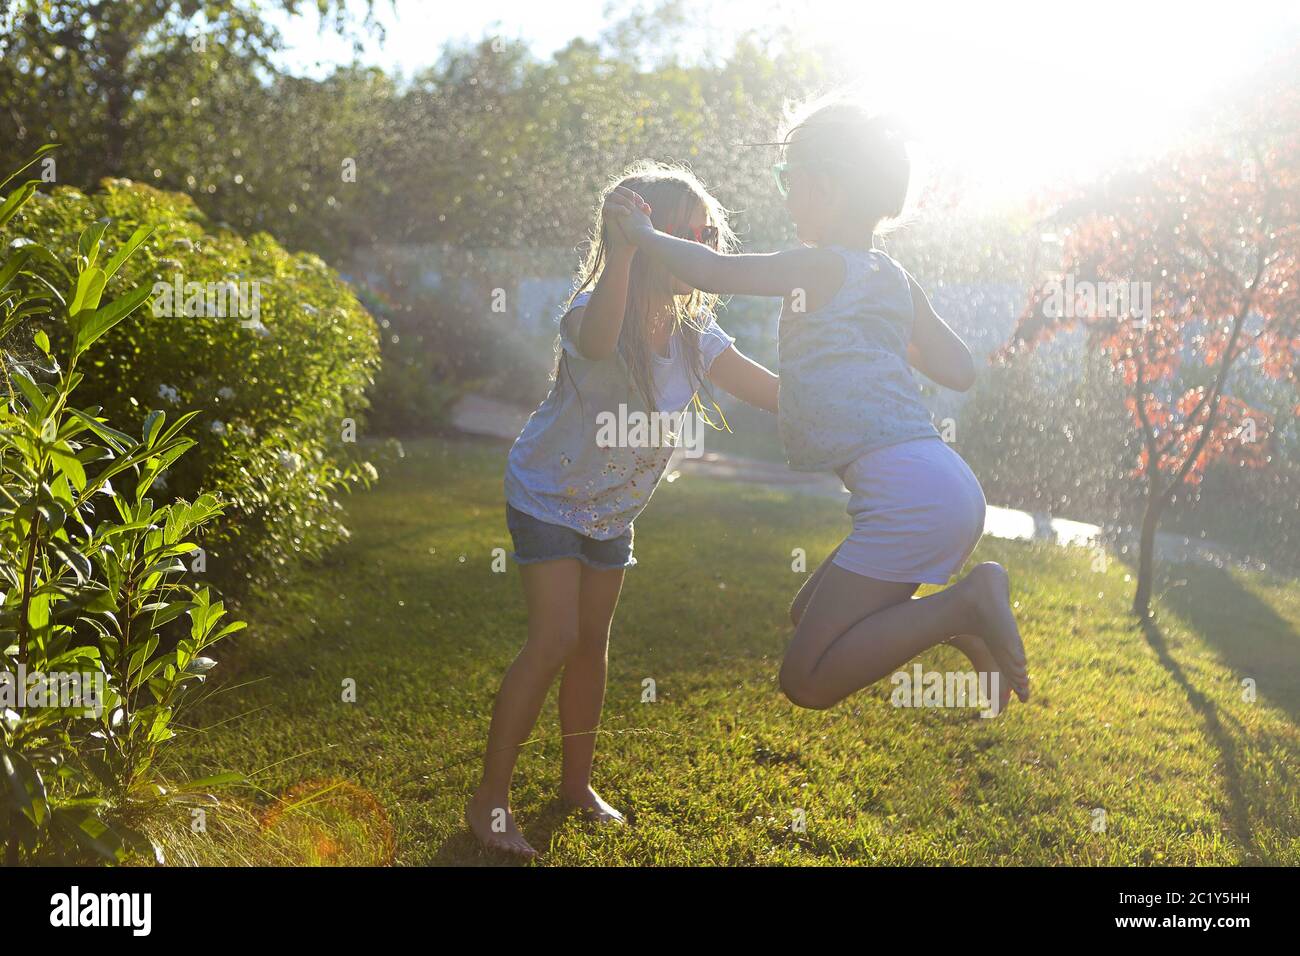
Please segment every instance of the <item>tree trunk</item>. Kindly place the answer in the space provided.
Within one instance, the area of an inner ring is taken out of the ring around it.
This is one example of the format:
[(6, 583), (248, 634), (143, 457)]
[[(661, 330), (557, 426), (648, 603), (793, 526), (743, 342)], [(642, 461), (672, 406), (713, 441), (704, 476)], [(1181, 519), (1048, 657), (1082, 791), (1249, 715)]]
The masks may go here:
[(1139, 546), (1137, 587), (1132, 607), (1134, 613), (1143, 618), (1148, 617), (1153, 588), (1156, 542), (1156, 533), (1160, 517), (1168, 500), (1166, 495), (1153, 495), (1149, 493), (1143, 518)]

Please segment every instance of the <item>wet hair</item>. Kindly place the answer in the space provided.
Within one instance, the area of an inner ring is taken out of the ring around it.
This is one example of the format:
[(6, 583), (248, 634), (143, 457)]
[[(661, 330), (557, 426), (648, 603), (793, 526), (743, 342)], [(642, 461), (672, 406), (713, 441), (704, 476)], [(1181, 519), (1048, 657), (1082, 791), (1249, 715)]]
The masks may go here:
[(874, 113), (853, 100), (836, 97), (815, 100), (793, 111), (787, 120), (781, 142), (785, 148), (786, 162), (811, 166), (841, 188), (844, 203), (854, 215), (871, 224), (873, 231), (885, 231), (905, 218), (912, 168), (903, 125), (891, 115)]

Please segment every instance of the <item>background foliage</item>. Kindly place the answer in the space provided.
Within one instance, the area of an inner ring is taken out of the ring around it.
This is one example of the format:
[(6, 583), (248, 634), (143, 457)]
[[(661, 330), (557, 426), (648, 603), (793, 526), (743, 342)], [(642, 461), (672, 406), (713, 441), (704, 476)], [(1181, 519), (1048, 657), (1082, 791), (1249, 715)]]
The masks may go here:
[[(208, 541), (209, 571), (221, 579), (265, 577), (300, 555), (315, 554), (346, 533), (339, 514), (338, 491), (370, 473), (344, 439), (347, 419), (361, 424), (378, 358), (377, 327), (350, 290), (318, 257), (308, 253), (290, 254), (265, 232), (245, 239), (231, 229), (212, 226), (189, 197), (122, 180), (106, 180), (102, 189), (89, 195), (68, 187), (37, 194), (11, 226), (20, 237), (39, 241), (64, 262), (75, 255), (79, 234), (87, 223), (108, 219), (104, 242), (120, 244), (142, 226), (151, 233), (108, 285), (109, 293), (157, 283), (258, 283), (260, 323), (250, 328), (237, 316), (155, 315), (152, 307), (107, 333), (87, 363), (81, 394), (115, 418), (132, 418), (151, 405), (175, 412), (198, 412), (194, 424), (203, 441), (162, 476), (168, 493), (190, 498), (202, 489), (223, 494), (227, 511)], [(42, 323), (53, 342), (64, 345), (72, 332), (65, 324)]]

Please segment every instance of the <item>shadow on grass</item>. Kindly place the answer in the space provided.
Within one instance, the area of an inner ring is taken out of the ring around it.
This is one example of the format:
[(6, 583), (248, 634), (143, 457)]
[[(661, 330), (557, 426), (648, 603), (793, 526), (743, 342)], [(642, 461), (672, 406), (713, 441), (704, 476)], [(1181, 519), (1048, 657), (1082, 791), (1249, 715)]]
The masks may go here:
[(1159, 602), (1176, 616), (1208, 646), (1213, 648), (1236, 676), (1254, 678), (1259, 696), (1285, 712), (1293, 724), (1300, 725), (1300, 637), (1286, 619), (1226, 569), (1185, 565), (1176, 572), (1186, 582), (1164, 589)]
[(1221, 721), (1216, 705), (1195, 687), (1171, 653), (1164, 635), (1156, 624), (1148, 619), (1140, 623), (1146, 641), (1175, 682), (1183, 689), (1189, 703), (1203, 720), (1207, 735), (1222, 754), (1225, 787), (1229, 801), (1229, 819), (1234, 835), (1245, 851), (1249, 859), (1256, 860), (1259, 856), (1250, 824), (1249, 804), (1242, 783), (1242, 776), (1236, 741)]
[[(1284, 712), (1293, 723), (1300, 723), (1300, 667), (1297, 663), (1300, 640), (1291, 624), (1229, 571), (1207, 566), (1182, 565), (1166, 570), (1158, 604), (1211, 649), (1234, 674), (1255, 677), (1259, 694)], [(1249, 862), (1259, 862), (1261, 853), (1252, 830), (1248, 789), (1243, 780), (1243, 756), (1238, 739), (1224, 722), (1236, 722), (1195, 685), (1185, 669), (1176, 660), (1165, 635), (1154, 619), (1139, 622), (1144, 638), (1201, 719), (1207, 736), (1221, 753), (1225, 789), (1229, 800), (1228, 821)], [(1267, 794), (1255, 794), (1267, 802)]]
[[(419, 865), (438, 866), (527, 866), (528, 861), (504, 852), (488, 850), (481, 846), (467, 824), (462, 821), (459, 827), (440, 844), (432, 857)], [(554, 835), (571, 815), (577, 814), (556, 797), (539, 808), (539, 812), (530, 815), (528, 821), (521, 826), (529, 843), (545, 857)]]

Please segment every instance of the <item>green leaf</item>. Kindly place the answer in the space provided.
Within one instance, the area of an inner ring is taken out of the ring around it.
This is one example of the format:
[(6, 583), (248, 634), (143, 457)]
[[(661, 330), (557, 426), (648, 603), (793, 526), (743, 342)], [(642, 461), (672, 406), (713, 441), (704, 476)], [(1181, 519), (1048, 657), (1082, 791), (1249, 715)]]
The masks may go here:
[[(71, 275), (59, 259), (52, 254), (45, 246), (33, 243), (20, 246), (4, 260), (4, 265), (0, 267), (0, 291), (7, 287), (13, 278), (25, 270), (29, 261), (33, 259), (38, 259), (47, 264), (53, 266), (66, 280), (71, 281)], [(48, 282), (37, 273), (30, 273), (38, 282), (48, 287)]]
[(50, 610), (51, 594), (39, 592), (33, 595), (28, 606), (28, 625), (35, 630), (40, 630), (48, 625), (50, 620)]
[(73, 571), (77, 578), (79, 584), (85, 583), (90, 577), (92, 572), (91, 564), (88, 558), (78, 551), (57, 541), (52, 541), (49, 545), (50, 549)]
[(73, 486), (79, 492), (85, 489), (86, 483), (86, 475), (81, 461), (73, 454), (56, 447), (51, 449), (51, 457), (55, 465), (66, 475)]
[(9, 370), (11, 374), (11, 380), (17, 384), (27, 399), (33, 411), (42, 416), (48, 403), (47, 397), (31, 376), (30, 372), (23, 365), (13, 365)]
[(20, 753), (0, 743), (0, 770), (9, 792), (9, 803), (33, 824), (39, 827), (45, 819), (47, 807), (45, 786), (40, 776)]
[(0, 268), (0, 290), (7, 288), (10, 283), (22, 270), (29, 260), (35, 256), (38, 247), (30, 245), (20, 247), (8, 256)]
[(86, 603), (84, 609), (91, 612), (116, 613), (118, 609), (117, 605), (111, 592), (107, 591), (103, 591), (97, 595), (94, 599)]
[(171, 730), (169, 726), (172, 715), (171, 708), (160, 708), (148, 732), (147, 741), (152, 744), (175, 737), (175, 732)]
[(233, 772), (226, 772), (189, 781), (179, 785), (178, 791), (190, 791), (237, 785), (241, 785), (247, 782), (246, 777), (241, 774)]
[(190, 602), (181, 600), (165, 604), (161, 603), (148, 605), (141, 608), (142, 612), (153, 610), (157, 611), (151, 622), (153, 628), (159, 628), (166, 624), (188, 610), (192, 606)]
[[(78, 327), (73, 348), (74, 357), (79, 356), (105, 333), (144, 303), (151, 293), (149, 286), (140, 286), (115, 300), (111, 303), (98, 309)], [(98, 294), (94, 299), (98, 303)]]
[(105, 217), (95, 221), (82, 232), (78, 244), (78, 253), (85, 258), (87, 268), (96, 264), (101, 246), (102, 237), (109, 224), (109, 220)]
[(152, 448), (158, 433), (165, 421), (165, 412), (161, 410), (152, 410), (146, 418), (142, 431), (142, 438), (146, 447)]
[(90, 811), (60, 807), (53, 815), (53, 819), (60, 829), (75, 840), (82, 847), (95, 853), (110, 862), (121, 862), (125, 860), (126, 854), (120, 836), (95, 814)]
[(90, 430), (120, 453), (137, 443), (128, 435), (111, 427), (95, 418), (93, 414), (86, 411), (68, 408), (70, 414), (83, 422)]
[(37, 162), (45, 155), (55, 149), (59, 148), (60, 144), (51, 143), (42, 145), (24, 164), (0, 182), (0, 189), (3, 189), (6, 185), (31, 166)]
[(111, 278), (125, 262), (153, 232), (154, 227), (150, 225), (140, 225), (132, 234), (128, 240), (107, 263), (104, 268), (105, 274)]
[(0, 205), (0, 227), (4, 226), (30, 198), (40, 184), (38, 180), (31, 180), (11, 192)]
[(102, 269), (92, 266), (79, 273), (73, 299), (68, 308), (70, 318), (77, 324), (81, 313), (97, 308), (106, 282), (106, 276)]

